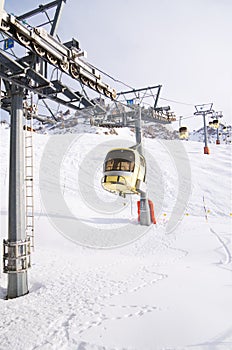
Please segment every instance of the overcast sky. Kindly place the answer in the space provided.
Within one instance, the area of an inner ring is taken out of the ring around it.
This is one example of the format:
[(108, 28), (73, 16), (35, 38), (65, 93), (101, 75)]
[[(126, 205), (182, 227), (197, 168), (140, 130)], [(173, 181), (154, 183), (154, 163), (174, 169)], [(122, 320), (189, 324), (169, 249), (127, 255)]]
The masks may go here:
[[(160, 84), (162, 85), (161, 98), (181, 102), (185, 104), (175, 103), (160, 99), (159, 106), (170, 105), (177, 115), (190, 116), (194, 111), (194, 105), (199, 104), (213, 102), (215, 111), (222, 111), (228, 123), (232, 121), (231, 85), (232, 81), (232, 50), (231, 46), (232, 24), (231, 18), (232, 0), (135, 0), (66, 0), (58, 32), (63, 42), (67, 41), (74, 37), (79, 40), (81, 48), (87, 51), (89, 62), (118, 79), (133, 87), (138, 88)], [(25, 0), (21, 1), (7, 0), (5, 4), (5, 9), (18, 15), (47, 2), (38, 0)], [(187, 119), (189, 126), (194, 128), (203, 124), (201, 118), (197, 120)], [(121, 90), (128, 90), (124, 85), (120, 86), (112, 81), (111, 86)]]

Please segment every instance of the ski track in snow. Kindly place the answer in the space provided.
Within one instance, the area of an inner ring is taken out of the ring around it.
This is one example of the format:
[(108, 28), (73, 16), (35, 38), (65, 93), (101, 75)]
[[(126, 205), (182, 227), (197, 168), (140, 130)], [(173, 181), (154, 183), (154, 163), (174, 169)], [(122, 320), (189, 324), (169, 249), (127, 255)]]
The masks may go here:
[[(161, 310), (158, 305), (123, 305), (113, 304), (108, 302), (112, 297), (119, 296), (126, 293), (135, 293), (141, 290), (157, 283), (168, 277), (167, 275), (157, 272), (156, 267), (173, 263), (177, 260), (186, 256), (187, 252), (181, 249), (171, 247), (171, 244), (163, 239), (158, 239), (151, 236), (147, 243), (151, 245), (152, 240), (157, 243), (150, 249), (149, 254), (170, 249), (175, 255), (171, 258), (168, 254), (168, 258), (163, 257), (162, 261), (158, 260), (153, 264), (144, 265), (142, 257), (148, 251), (146, 243), (142, 248), (140, 246), (134, 253), (139, 256), (139, 260), (134, 267), (134, 272), (129, 274), (129, 277), (125, 280), (117, 280), (110, 278), (110, 271), (117, 269), (120, 271), (124, 270), (128, 262), (128, 258), (123, 258), (113, 263), (100, 266), (87, 272), (71, 273), (72, 266), (69, 270), (67, 265), (60, 273), (59, 278), (52, 281), (45, 287), (45, 285), (36, 285), (31, 293), (38, 303), (38, 311), (32, 310), (33, 318), (36, 322), (31, 324), (31, 329), (38, 333), (38, 326), (46, 341), (37, 348), (42, 349), (55, 343), (57, 348), (61, 348), (68, 343), (74, 346), (76, 338), (84, 335), (84, 333), (92, 328), (101, 326), (105, 321), (117, 321), (128, 318), (134, 318), (141, 317), (147, 313), (156, 312)], [(12, 324), (11, 320), (4, 326), (10, 326), (11, 332), (15, 327), (19, 333), (18, 327), (19, 323), (23, 325), (26, 321), (28, 314), (16, 318)], [(117, 316), (110, 316), (112, 314), (103, 310), (107, 307), (116, 311)], [(6, 332), (2, 341), (2, 344), (7, 347), (8, 332)], [(77, 299), (73, 299), (73, 290), (76, 290)], [(52, 315), (55, 309), (55, 320), (51, 323)], [(55, 259), (49, 263), (55, 266), (57, 263)], [(66, 284), (74, 288), (67, 291)], [(28, 300), (28, 310), (30, 310), (30, 300)], [(59, 299), (59, 305), (56, 309), (56, 303)], [(36, 349), (37, 347), (28, 347), (28, 349)], [(64, 302), (65, 308), (61, 307)], [(58, 291), (56, 285), (60, 286)], [(7, 310), (6, 317), (10, 310)], [(29, 346), (30, 341), (26, 340)], [(22, 328), (19, 332), (23, 332)]]
[[(103, 303), (102, 301), (106, 301), (113, 297), (121, 295), (125, 293), (136, 293), (141, 289), (146, 288), (168, 277), (168, 275), (158, 273), (154, 270), (157, 266), (174, 263), (177, 260), (186, 256), (187, 252), (181, 249), (170, 247), (170, 245), (162, 240), (155, 240), (161, 250), (169, 249), (178, 254), (173, 258), (164, 259), (164, 261), (155, 263), (151, 265), (139, 266), (136, 272), (132, 273), (125, 283), (125, 281), (119, 281), (117, 284), (117, 290), (114, 290), (115, 284), (115, 280), (108, 281), (99, 274), (100, 269), (102, 274), (108, 269), (112, 269), (113, 266), (117, 266), (119, 270), (123, 270), (123, 265), (128, 261), (122, 261), (118, 262), (98, 268), (96, 275), (90, 275), (91, 282), (95, 279), (95, 284), (97, 285), (101, 284), (101, 287), (109, 287), (106, 282), (111, 282), (111, 291), (101, 295), (101, 290), (96, 293), (99, 296), (93, 300), (89, 299), (87, 303), (88, 311), (92, 317), (92, 321), (80, 322), (78, 324), (78, 314), (72, 313), (72, 317), (68, 317), (66, 321), (61, 323), (62, 328), (65, 324), (66, 337), (68, 341), (70, 338), (69, 333), (73, 332), (77, 335), (81, 335), (86, 331), (90, 330), (91, 328), (101, 326), (106, 321), (118, 321), (127, 318), (140, 317), (147, 313), (161, 310), (159, 306), (155, 305), (120, 305)], [(113, 308), (124, 311), (120, 316), (111, 317), (102, 311), (100, 311), (107, 307)], [(87, 273), (85, 280), (85, 291), (88, 284), (89, 278)], [(155, 254), (155, 249), (151, 252)], [(140, 283), (135, 283), (140, 279)], [(52, 339), (55, 334), (51, 334)], [(102, 284), (103, 279), (105, 282)], [(120, 263), (121, 267), (118, 266)]]
[(226, 243), (222, 238), (221, 235), (215, 231), (212, 227), (212, 224), (208, 217), (208, 212), (204, 197), (203, 195), (203, 208), (205, 212), (205, 214), (206, 222), (208, 223), (210, 231), (216, 238), (220, 244), (222, 246), (218, 249), (221, 250), (221, 248), (224, 252), (225, 257), (224, 261), (220, 261), (220, 264), (227, 265), (231, 263), (232, 259), (230, 250), (228, 247), (230, 243), (231, 243), (229, 239), (226, 239)]
[(220, 244), (221, 244), (224, 251), (225, 256), (225, 260), (221, 262), (223, 265), (227, 265), (231, 263), (232, 259), (231, 261), (231, 253), (228, 247), (228, 245), (230, 242), (228, 239), (226, 243), (224, 241), (217, 232), (215, 232), (210, 226), (210, 231), (215, 235)]
[[(202, 267), (215, 265), (228, 273), (232, 262), (229, 237), (227, 232), (223, 232), (214, 224), (220, 225), (218, 218), (224, 218), (224, 212), (229, 212), (228, 200), (221, 203), (222, 198), (216, 198), (210, 191), (216, 183), (212, 180), (202, 183), (193, 178), (193, 192), (187, 209), (191, 218), (185, 217), (171, 234), (165, 234), (165, 228), (168, 222), (176, 195), (175, 184), (175, 172), (170, 173), (164, 168), (163, 173), (166, 192), (162, 210), (157, 219), (157, 225), (151, 227), (145, 235), (131, 244), (112, 251), (96, 251), (77, 246), (61, 237), (49, 223), (37, 197), (36, 223), (38, 235), (45, 230), (49, 235), (43, 234), (38, 240), (35, 253), (32, 257), (32, 268), (29, 274), (30, 294), (14, 300), (2, 300), (6, 294), (6, 276), (0, 275), (0, 304), (1, 308), (0, 329), (0, 350), (12, 349), (17, 350), (73, 350), (130, 350), (148, 350), (135, 345), (124, 347), (119, 343), (112, 346), (109, 339), (104, 345), (97, 337), (87, 341), (89, 334), (95, 330), (100, 333), (112, 324), (116, 327), (127, 320), (141, 322), (147, 317), (152, 316), (162, 319), (170, 308), (175, 307), (174, 301), (162, 302), (154, 296), (148, 301), (140, 296), (158, 289), (165, 283), (172, 293), (173, 285), (168, 283), (173, 273), (172, 268), (187, 267), (185, 276), (191, 278), (191, 269), (195, 266), (191, 259), (196, 259), (197, 264), (201, 264), (201, 260), (209, 250), (212, 255)], [(149, 350), (232, 350), (232, 333), (228, 326), (227, 331), (218, 331), (216, 336), (203, 337), (204, 341), (185, 341), (185, 346), (167, 346), (165, 341), (154, 349), (150, 343)], [(191, 170), (198, 175), (199, 168), (204, 174), (213, 163), (215, 172), (219, 167), (209, 157), (205, 163), (200, 157), (195, 159)], [(213, 214), (206, 224), (202, 205), (202, 190), (207, 196), (207, 203)], [(73, 175), (71, 169), (66, 175), (67, 186), (65, 190), (70, 192), (75, 197), (76, 193), (73, 189)], [(196, 248), (190, 242), (194, 238), (193, 243), (199, 238), (194, 236), (194, 224), (202, 235), (202, 243)], [(228, 156), (221, 151), (220, 166), (228, 161)], [(1, 169), (3, 186), (6, 185), (7, 170)], [(75, 153), (75, 162), (70, 158), (71, 168), (81, 162)], [(223, 177), (228, 175), (229, 165), (223, 171)], [(185, 282), (181, 275), (179, 283), (185, 288)], [(199, 301), (195, 308), (203, 308), (204, 304)], [(5, 208), (1, 211), (4, 218), (7, 212)], [(202, 255), (198, 252), (198, 248), (204, 249)], [(172, 333), (172, 329), (167, 328), (167, 334)], [(197, 325), (193, 322), (192, 327), (194, 331)], [(161, 216), (163, 212), (167, 213), (166, 217)], [(175, 319), (180, 322), (178, 313)], [(4, 166), (8, 163), (4, 157)], [(6, 147), (2, 151), (6, 155)], [(218, 255), (221, 259), (218, 264)], [(187, 321), (191, 323), (190, 317)], [(206, 247), (210, 243), (210, 248)]]

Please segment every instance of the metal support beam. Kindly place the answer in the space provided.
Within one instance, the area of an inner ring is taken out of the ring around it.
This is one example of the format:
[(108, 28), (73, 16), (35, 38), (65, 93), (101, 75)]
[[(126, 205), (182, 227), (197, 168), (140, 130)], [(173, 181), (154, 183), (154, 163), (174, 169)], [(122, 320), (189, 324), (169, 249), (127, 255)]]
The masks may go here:
[[(53, 36), (57, 35), (56, 34), (60, 19), (64, 3), (66, 3), (66, 0), (57, 0), (52, 2), (45, 5), (41, 5), (36, 9), (17, 17), (17, 19), (21, 21), (36, 15), (42, 12), (46, 12), (46, 10), (48, 10), (56, 6), (57, 6), (53, 21), (52, 20), (47, 21), (49, 22), (43, 23), (43, 26), (50, 23), (52, 25), (50, 33)], [(42, 75), (44, 72), (45, 77), (47, 77), (47, 62), (43, 61), (41, 58), (38, 58), (38, 61), (37, 66), (39, 63), (39, 71)], [(41, 25), (37, 26), (40, 27), (40, 26)]]
[(123, 112), (122, 115), (122, 124), (125, 128), (127, 125), (127, 117), (126, 112)]
[(158, 91), (155, 99), (154, 106), (154, 110), (157, 106), (157, 105), (160, 93), (161, 89), (162, 86), (160, 85), (158, 87)]
[(196, 105), (195, 107), (196, 111), (194, 114), (195, 115), (201, 115), (203, 116), (204, 128), (204, 154), (210, 154), (210, 151), (208, 145), (208, 137), (207, 128), (206, 119), (206, 115), (214, 113), (214, 112), (212, 109), (213, 103), (209, 103), (209, 104)]
[(217, 128), (217, 136), (216, 143), (217, 145), (220, 144), (219, 132), (219, 128)]
[(143, 155), (142, 141), (141, 124), (141, 108), (142, 107), (138, 106), (138, 114), (135, 118), (135, 133), (136, 139), (137, 149), (140, 154)]
[(157, 85), (155, 86), (143, 88), (135, 89), (128, 91), (121, 92), (117, 93), (117, 96), (128, 94), (139, 92), (145, 91), (153, 89), (157, 89), (158, 88), (160, 92), (160, 87), (161, 89), (162, 85)]
[(57, 6), (55, 15), (53, 20), (52, 27), (50, 33), (53, 36), (55, 36), (57, 32), (57, 30), (59, 23), (62, 11), (64, 4), (65, 2), (66, 4), (66, 0), (58, 0), (57, 2)]
[(214, 118), (218, 121), (217, 134), (216, 144), (218, 145), (220, 144), (219, 129), (220, 124), (219, 122), (220, 118), (224, 117), (223, 116), (222, 112), (214, 112), (212, 116), (212, 118)]
[[(147, 226), (151, 225), (151, 218), (149, 205), (148, 200), (148, 196), (147, 191), (145, 192), (140, 192), (140, 225)], [(144, 156), (144, 152), (142, 144), (142, 139), (141, 120), (141, 107), (139, 104), (138, 109), (138, 113), (137, 117), (135, 121), (136, 144), (138, 145), (137, 149), (140, 154)]]
[(56, 6), (57, 4), (57, 0), (54, 1), (45, 5), (39, 5), (39, 7), (38, 8), (28, 12), (22, 15), (18, 16), (17, 17), (18, 20), (21, 21), (31, 17), (52, 8)]
[(5, 0), (0, 0), (0, 22), (1, 22), (3, 10), (4, 10), (4, 6)]
[(206, 113), (203, 113), (204, 130), (204, 152), (205, 154), (209, 154), (208, 141), (208, 134), (207, 130), (206, 117)]
[(48, 110), (55, 121), (57, 121), (57, 119), (54, 114), (50, 107), (48, 105), (45, 100), (42, 100), (43, 103)]
[[(24, 92), (22, 88), (13, 84), (12, 89), (11, 125), (10, 142), (10, 164), (9, 187), (9, 198), (8, 241), (12, 244), (17, 244), (18, 242), (22, 242), (26, 240), (25, 223), (25, 207), (24, 184), (24, 148), (23, 125), (23, 100)], [(25, 295), (28, 291), (27, 270), (23, 270), (18, 273), (16, 266), (11, 268), (13, 269), (8, 274), (8, 281), (7, 298), (14, 298)]]

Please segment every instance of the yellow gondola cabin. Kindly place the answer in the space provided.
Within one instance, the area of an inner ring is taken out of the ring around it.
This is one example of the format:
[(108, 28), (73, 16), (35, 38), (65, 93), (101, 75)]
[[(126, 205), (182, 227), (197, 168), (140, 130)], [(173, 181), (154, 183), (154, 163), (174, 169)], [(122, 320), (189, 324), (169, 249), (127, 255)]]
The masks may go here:
[(103, 170), (102, 187), (106, 190), (113, 193), (117, 193), (120, 195), (124, 196), (127, 194), (136, 194), (142, 191), (145, 185), (146, 170), (146, 166), (144, 157), (135, 149), (131, 148), (116, 148), (108, 152), (104, 161)]
[(188, 131), (187, 127), (180, 127), (179, 130), (179, 138), (182, 139), (188, 139), (189, 134)]
[(218, 129), (219, 127), (219, 122), (216, 118), (214, 121), (213, 119), (213, 128)]

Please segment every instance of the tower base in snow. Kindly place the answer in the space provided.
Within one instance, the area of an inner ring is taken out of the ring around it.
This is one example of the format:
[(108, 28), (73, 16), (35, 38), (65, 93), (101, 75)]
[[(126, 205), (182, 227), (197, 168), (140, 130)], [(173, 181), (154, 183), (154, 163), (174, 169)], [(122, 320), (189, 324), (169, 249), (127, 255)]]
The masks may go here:
[(204, 149), (204, 154), (210, 154), (210, 151), (208, 146), (205, 146)]

